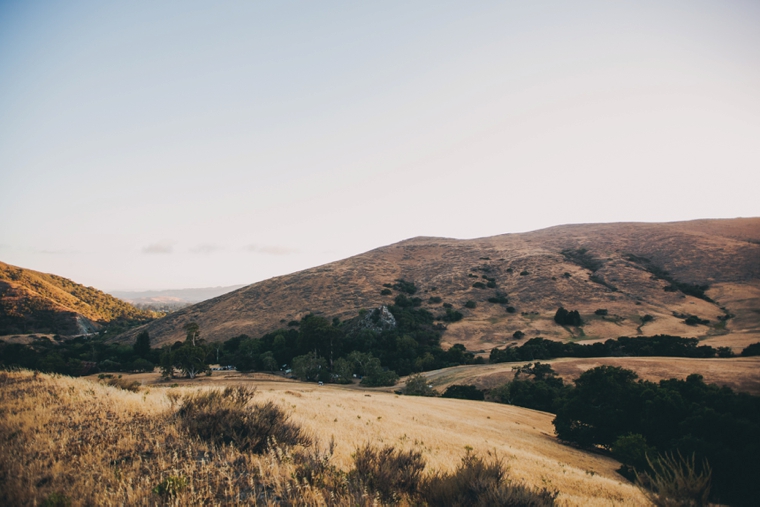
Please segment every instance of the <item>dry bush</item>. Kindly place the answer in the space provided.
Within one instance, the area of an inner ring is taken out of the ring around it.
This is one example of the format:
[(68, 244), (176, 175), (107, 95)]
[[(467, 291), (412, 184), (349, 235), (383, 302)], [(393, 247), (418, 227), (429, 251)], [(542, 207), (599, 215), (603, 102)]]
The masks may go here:
[(112, 378), (107, 380), (106, 385), (119, 388), (120, 389), (133, 392), (138, 392), (142, 384), (138, 381), (131, 381), (120, 377), (118, 378)]
[(709, 505), (708, 497), (710, 492), (712, 471), (706, 460), (702, 464), (702, 470), (698, 473), (694, 454), (689, 458), (685, 458), (679, 453), (675, 455), (666, 453), (653, 462), (647, 455), (646, 459), (652, 472), (639, 474), (636, 483), (655, 506), (660, 507), (700, 507)]
[(420, 452), (413, 450), (397, 450), (392, 446), (388, 446), (378, 449), (366, 443), (363, 447), (357, 448), (353, 455), (354, 467), (348, 474), (349, 481), (357, 483), (378, 494), (383, 501), (390, 501), (400, 498), (404, 495), (416, 495), (421, 479), (421, 475), (425, 467), (425, 463)]
[(420, 491), (423, 501), (432, 507), (468, 507), (472, 506), (493, 507), (544, 507), (553, 506), (557, 493), (544, 489), (531, 488), (521, 483), (516, 483), (509, 479), (508, 469), (500, 458), (493, 456), (486, 460), (468, 451), (458, 466), (452, 473), (437, 472), (427, 478), (421, 486)]
[(192, 434), (208, 442), (219, 445), (224, 444), (233, 445), (240, 450), (260, 454), (266, 451), (271, 445), (290, 446), (309, 443), (299, 426), (289, 421), (289, 416), (272, 401), (257, 405), (250, 402), (255, 394), (255, 389), (239, 386), (228, 387), (223, 390), (211, 390), (187, 394), (181, 400), (177, 414), (182, 426)]

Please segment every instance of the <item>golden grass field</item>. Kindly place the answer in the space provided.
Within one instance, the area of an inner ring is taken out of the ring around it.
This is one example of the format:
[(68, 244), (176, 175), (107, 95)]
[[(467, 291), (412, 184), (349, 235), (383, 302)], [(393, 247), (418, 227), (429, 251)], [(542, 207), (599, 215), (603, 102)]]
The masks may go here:
[[(294, 483), (289, 462), (272, 455), (248, 456), (228, 447), (218, 449), (186, 436), (175, 422), (172, 394), (238, 383), (257, 386), (259, 401), (271, 400), (287, 410), (312, 438), (325, 444), (334, 437), (336, 445), (333, 463), (342, 468), (349, 466), (354, 448), (365, 443), (390, 444), (400, 448), (421, 450), (427, 463), (426, 472), (453, 468), (469, 448), (483, 456), (490, 450), (506, 459), (513, 478), (531, 485), (559, 490), (557, 504), (568, 506), (648, 505), (644, 495), (614, 472), (620, 464), (605, 456), (584, 452), (560, 443), (553, 437), (552, 414), (511, 406), (451, 399), (406, 397), (386, 392), (298, 383), (264, 375), (215, 374), (192, 382), (184, 381), (172, 389), (169, 383), (146, 385), (134, 393), (97, 383), (97, 379), (72, 378), (25, 372), (1, 373), (0, 384), (0, 473), (4, 491), (0, 497), (8, 505), (37, 505), (54, 493), (63, 493), (76, 505), (153, 505), (163, 502), (176, 505), (236, 504), (235, 491), (255, 481), (264, 481), (272, 493), (294, 487), (305, 505), (323, 505), (318, 494), (306, 485)], [(169, 475), (187, 476), (190, 485), (175, 497), (161, 498), (151, 490)], [(151, 383), (151, 376), (133, 376)]]
[[(609, 357), (605, 358), (563, 358), (539, 361), (550, 365), (566, 381), (573, 380), (586, 370), (602, 365), (617, 366), (635, 371), (641, 379), (655, 381), (673, 378), (684, 379), (693, 372), (703, 376), (706, 383), (712, 383), (755, 395), (760, 395), (760, 357), (713, 358), (705, 359), (667, 357), (634, 357), (618, 358)], [(433, 387), (441, 391), (454, 384), (470, 384), (482, 389), (490, 389), (501, 385), (512, 380), (514, 376), (513, 367), (526, 364), (527, 360), (522, 362), (459, 366), (422, 373), (429, 379)]]

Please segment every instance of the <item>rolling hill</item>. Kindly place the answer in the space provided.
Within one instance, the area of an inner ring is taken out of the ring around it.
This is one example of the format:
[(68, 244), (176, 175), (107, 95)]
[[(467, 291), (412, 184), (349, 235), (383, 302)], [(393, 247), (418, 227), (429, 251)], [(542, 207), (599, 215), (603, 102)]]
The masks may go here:
[[(413, 282), (424, 307), (436, 315), (444, 314), (446, 304), (465, 315), (461, 321), (448, 324), (442, 344), (463, 343), (469, 350), (484, 351), (513, 342), (513, 333), (521, 330), (527, 338), (539, 335), (556, 340), (599, 340), (620, 336), (652, 335), (660, 333), (709, 339), (711, 345), (742, 347), (760, 339), (760, 217), (665, 223), (629, 223), (564, 225), (532, 232), (466, 240), (418, 237), (318, 267), (262, 281), (186, 308), (115, 338), (120, 341), (132, 341), (139, 330), (147, 329), (155, 346), (184, 339), (183, 325), (198, 322), (203, 336), (210, 341), (225, 340), (241, 334), (257, 337), (311, 313), (343, 319), (354, 317), (362, 309), (391, 304), (400, 291), (386, 288), (401, 279)], [(584, 323), (583, 327), (559, 326), (552, 320), (559, 306), (579, 311)]]
[(154, 312), (144, 311), (91, 287), (86, 287), (62, 277), (17, 267), (0, 262), (0, 335), (43, 333), (66, 335), (88, 334), (97, 331), (101, 325), (115, 321), (145, 321), (158, 317)]

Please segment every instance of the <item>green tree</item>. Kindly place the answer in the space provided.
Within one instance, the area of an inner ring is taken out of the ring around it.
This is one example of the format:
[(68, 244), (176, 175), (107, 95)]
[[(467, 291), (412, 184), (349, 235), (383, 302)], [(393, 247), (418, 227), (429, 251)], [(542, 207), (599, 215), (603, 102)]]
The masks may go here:
[(268, 351), (260, 356), (261, 365), (264, 370), (272, 372), (278, 369), (278, 363), (271, 351)]
[(199, 329), (199, 325), (194, 322), (190, 322), (185, 325), (184, 328), (187, 334), (186, 341), (191, 342), (194, 347), (196, 344), (196, 340), (200, 337)]
[(174, 351), (170, 348), (166, 348), (164, 352), (161, 354), (159, 367), (161, 372), (162, 377), (170, 379), (174, 377), (174, 370), (175, 366), (174, 359)]
[(141, 358), (146, 359), (149, 357), (151, 350), (150, 339), (148, 331), (143, 331), (137, 336), (135, 344), (133, 346), (133, 350), (136, 355)]
[(176, 350), (174, 354), (175, 363), (179, 368), (188, 378), (193, 379), (200, 373), (207, 370), (207, 366), (205, 362), (206, 354), (206, 350), (202, 347), (198, 346), (194, 346), (188, 343)]
[(329, 373), (327, 367), (327, 362), (324, 358), (313, 353), (300, 356), (293, 358), (292, 367), (293, 374), (301, 380), (308, 381), (315, 381), (319, 380), (324, 381), (329, 379)]

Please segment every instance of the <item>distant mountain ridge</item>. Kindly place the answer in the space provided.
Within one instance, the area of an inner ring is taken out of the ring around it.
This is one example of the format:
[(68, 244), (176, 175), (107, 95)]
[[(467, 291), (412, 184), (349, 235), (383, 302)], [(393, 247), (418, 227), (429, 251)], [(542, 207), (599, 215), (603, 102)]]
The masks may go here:
[(0, 262), (0, 335), (43, 333), (67, 335), (87, 334), (97, 331), (102, 324), (110, 323), (117, 320), (135, 322), (147, 321), (158, 317), (156, 313), (139, 309), (97, 289), (81, 285), (60, 276), (43, 273), (10, 265)]
[[(148, 330), (156, 346), (184, 339), (183, 325), (198, 322), (203, 336), (210, 341), (223, 340), (242, 334), (258, 337), (311, 313), (344, 319), (356, 316), (361, 309), (393, 304), (400, 291), (387, 287), (402, 279), (415, 283), (420, 306), (441, 317), (448, 306), (463, 315), (462, 321), (449, 323), (443, 337), (444, 344), (463, 343), (471, 350), (484, 350), (512, 343), (518, 330), (527, 338), (538, 335), (561, 340), (591, 340), (662, 333), (707, 338), (714, 345), (743, 343), (760, 339), (760, 217), (665, 223), (624, 223), (564, 225), (531, 232), (465, 240), (423, 237), (409, 239), (336, 262), (259, 282), (183, 309), (141, 328)], [(560, 306), (579, 311), (585, 325), (579, 328), (557, 325), (552, 317)], [(115, 338), (126, 343), (134, 339), (137, 329)]]
[(147, 304), (155, 302), (163, 302), (168, 301), (180, 303), (196, 303), (217, 297), (246, 286), (240, 283), (239, 285), (210, 287), (204, 288), (173, 289), (163, 290), (133, 291), (109, 291), (110, 294), (124, 301), (134, 304)]

